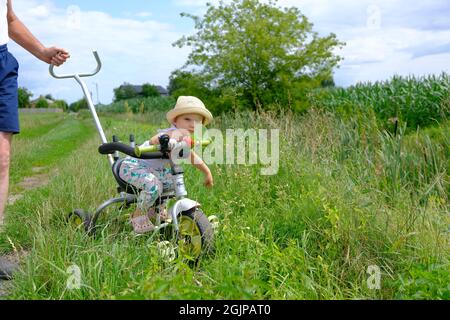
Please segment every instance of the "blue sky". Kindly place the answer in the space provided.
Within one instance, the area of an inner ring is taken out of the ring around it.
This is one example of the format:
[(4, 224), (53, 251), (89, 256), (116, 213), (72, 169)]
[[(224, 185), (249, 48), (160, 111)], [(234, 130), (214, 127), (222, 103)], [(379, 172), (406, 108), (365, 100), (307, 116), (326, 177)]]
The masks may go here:
[[(110, 103), (113, 97), (113, 89), (126, 81), (133, 84), (150, 83), (167, 86), (170, 73), (184, 64), (190, 49), (173, 47), (172, 43), (184, 35), (194, 33), (193, 23), (190, 19), (180, 17), (181, 11), (200, 15), (205, 12), (207, 1), (193, 0), (170, 0), (166, 1), (144, 0), (115, 1), (99, 0), (13, 0), (14, 11), (44, 45), (56, 45), (68, 49), (72, 56), (70, 62), (56, 70), (65, 73), (90, 71), (96, 66), (90, 50), (97, 49), (103, 62), (103, 70), (93, 78), (85, 79), (93, 94), (94, 102)], [(345, 58), (335, 73), (336, 85), (347, 86), (360, 82), (384, 80), (396, 75), (423, 75), (450, 72), (450, 0), (411, 1), (403, 0), (279, 0), (280, 6), (297, 6), (314, 24), (314, 29), (324, 36), (333, 31), (347, 45), (338, 53)], [(27, 87), (35, 96), (50, 93), (55, 97), (72, 102), (83, 96), (75, 81), (52, 79), (48, 73), (48, 66), (38, 61), (23, 49), (10, 42), (9, 47), (21, 63), (19, 85)], [(99, 89), (97, 97), (96, 85)]]
[[(173, 24), (175, 28), (181, 31), (186, 27), (190, 27), (193, 25), (186, 19), (180, 19), (180, 9), (184, 7), (188, 8), (193, 6), (182, 4), (184, 3), (188, 4), (190, 2), (176, 1), (135, 0), (128, 1), (88, 0), (79, 1), (67, 0), (55, 0), (54, 3), (58, 6), (64, 8), (74, 5), (78, 6), (83, 11), (97, 11), (106, 12), (114, 18), (120, 18), (141, 20), (141, 21), (150, 19), (163, 22), (168, 21)], [(199, 7), (199, 5), (194, 5), (195, 9)]]

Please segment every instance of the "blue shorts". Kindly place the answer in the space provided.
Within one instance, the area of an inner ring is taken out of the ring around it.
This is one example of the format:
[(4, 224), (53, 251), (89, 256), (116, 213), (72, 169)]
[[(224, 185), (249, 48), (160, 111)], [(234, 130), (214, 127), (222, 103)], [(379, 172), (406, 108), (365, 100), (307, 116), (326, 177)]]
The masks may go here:
[(18, 105), (18, 81), (17, 83), (19, 64), (12, 54), (9, 53), (7, 49), (7, 45), (0, 45), (0, 132), (8, 132), (16, 134), (20, 132), (19, 124)]

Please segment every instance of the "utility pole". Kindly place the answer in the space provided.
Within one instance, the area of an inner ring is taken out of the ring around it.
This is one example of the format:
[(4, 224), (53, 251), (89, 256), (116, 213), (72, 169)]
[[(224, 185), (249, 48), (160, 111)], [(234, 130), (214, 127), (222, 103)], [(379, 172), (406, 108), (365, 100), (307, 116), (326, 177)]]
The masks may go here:
[(95, 104), (94, 101), (93, 96), (93, 92), (90, 90), (89, 89), (89, 94), (93, 105), (95, 110), (98, 111), (98, 104)]
[(97, 105), (100, 104), (99, 99), (99, 95), (98, 84), (99, 83), (95, 82), (96, 88), (97, 101)]

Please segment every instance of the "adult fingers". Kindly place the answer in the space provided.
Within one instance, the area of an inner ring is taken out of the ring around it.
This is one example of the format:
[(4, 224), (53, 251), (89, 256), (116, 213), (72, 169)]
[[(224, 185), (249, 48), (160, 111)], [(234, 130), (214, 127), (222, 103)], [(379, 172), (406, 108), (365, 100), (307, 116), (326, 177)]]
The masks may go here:
[(56, 66), (59, 66), (63, 63), (65, 62), (62, 62), (58, 59), (54, 58), (56, 57), (53, 57), (50, 62), (52, 64)]
[(52, 57), (52, 60), (60, 64), (64, 63), (65, 61), (66, 63), (67, 58), (65, 56), (61, 55), (56, 55)]
[(64, 54), (69, 55), (69, 52), (62, 48), (54, 47), (53, 49), (57, 52), (59, 53), (57, 54)]

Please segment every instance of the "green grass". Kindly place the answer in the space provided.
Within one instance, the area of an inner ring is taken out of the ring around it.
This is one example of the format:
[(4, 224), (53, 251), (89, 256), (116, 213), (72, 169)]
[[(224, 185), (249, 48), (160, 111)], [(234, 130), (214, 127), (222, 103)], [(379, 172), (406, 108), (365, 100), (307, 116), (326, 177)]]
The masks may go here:
[(49, 172), (49, 170), (59, 162), (64, 160), (64, 157), (69, 154), (74, 150), (74, 146), (81, 144), (93, 135), (94, 129), (89, 121), (81, 121), (74, 116), (63, 114), (22, 114), (21, 119), (22, 133), (13, 137), (12, 154), (10, 174), (11, 190), (12, 192), (16, 191), (15, 184), (24, 178), (35, 174), (32, 169), (37, 167), (42, 168), (41, 173)]
[(37, 138), (47, 133), (56, 126), (62, 123), (66, 117), (66, 114), (61, 113), (56, 114), (50, 113), (35, 114), (21, 113), (20, 118), (21, 127), (24, 128), (20, 134), (15, 136), (15, 140), (30, 139)]
[[(406, 134), (403, 127), (396, 137), (386, 133), (374, 118), (354, 118), (344, 121), (334, 114), (313, 109), (303, 116), (288, 114), (281, 118), (273, 114), (242, 113), (218, 117), (215, 123), (216, 128), (280, 128), (280, 170), (275, 176), (260, 176), (261, 166), (210, 165), (216, 183), (212, 190), (204, 189), (200, 172), (187, 167), (185, 176), (190, 198), (198, 200), (208, 215), (216, 214), (220, 219), (215, 255), (202, 260), (198, 268), (193, 269), (180, 260), (169, 263), (161, 260), (157, 254), (155, 239), (147, 236), (136, 237), (127, 223), (112, 209), (108, 212), (109, 218), (102, 219), (99, 237), (91, 238), (67, 225), (65, 218), (68, 212), (76, 208), (92, 210), (116, 193), (114, 181), (105, 157), (97, 154), (99, 139), (88, 119), (80, 120), (66, 118), (57, 124), (62, 130), (49, 130), (29, 156), (34, 159), (50, 159), (50, 166), (58, 169), (47, 186), (27, 192), (24, 197), (8, 208), (5, 232), (0, 235), (0, 251), (6, 252), (23, 248), (29, 251), (20, 274), (15, 281), (11, 299), (331, 299), (449, 299), (449, 271), (448, 153), (448, 121), (437, 127)], [(147, 139), (160, 125), (143, 116), (122, 115), (117, 118), (102, 117), (107, 136), (118, 134), (124, 141), (129, 133), (135, 133), (138, 142)], [(74, 264), (80, 267), (83, 287), (78, 290), (67, 290), (67, 268)], [(382, 271), (380, 291), (367, 288), (367, 268), (371, 265), (378, 265)], [(61, 155), (47, 156), (51, 145), (69, 149)], [(89, 138), (73, 141), (74, 132), (89, 132)], [(24, 139), (22, 146), (35, 145), (40, 137)]]

